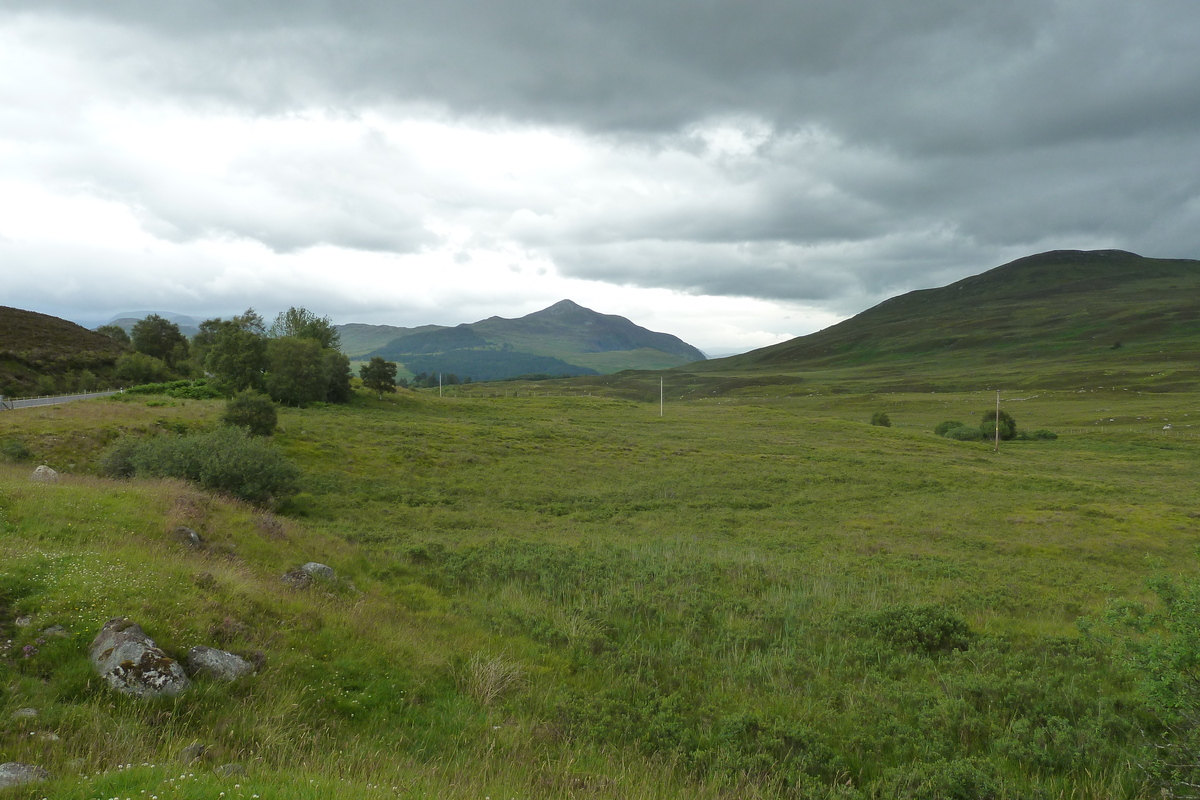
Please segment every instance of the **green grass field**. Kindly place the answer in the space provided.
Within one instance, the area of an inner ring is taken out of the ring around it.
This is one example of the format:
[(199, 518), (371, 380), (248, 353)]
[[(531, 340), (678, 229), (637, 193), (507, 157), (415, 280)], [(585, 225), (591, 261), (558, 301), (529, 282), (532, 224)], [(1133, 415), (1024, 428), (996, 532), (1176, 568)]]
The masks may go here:
[[(1137, 765), (1159, 732), (1128, 674), (1103, 642), (1080, 634), (1078, 619), (1102, 614), (1110, 598), (1152, 600), (1144, 581), (1155, 574), (1194, 575), (1200, 534), (1198, 406), (1193, 393), (1103, 389), (1004, 392), (1004, 406), (1023, 430), (1054, 429), (1059, 439), (990, 445), (942, 439), (931, 430), (947, 418), (973, 423), (996, 402), (994, 392), (831, 392), (830, 385), (743, 380), (733, 376), (669, 376), (665, 416), (659, 416), (657, 378), (626, 374), (561, 385), (455, 387), (458, 396), (403, 392), (380, 401), (360, 395), (351, 406), (282, 411), (276, 442), (304, 470), (303, 492), (272, 513), (169, 482), (111, 481), (92, 476), (98, 453), (122, 432), (170, 433), (215, 425), (221, 402), (140, 398), (0, 413), (0, 451), (29, 459), (0, 466), (2, 759), (43, 764), (56, 779), (11, 796), (208, 798), (429, 797), (1149, 798), (1159, 796)], [(101, 623), (115, 615), (130, 615), (171, 653), (202, 643), (265, 655), (265, 669), (241, 685), (204, 683), (173, 701), (135, 702), (112, 695), (90, 671), (85, 649)], [(312, 559), (333, 565), (341, 579), (326, 590), (297, 592), (278, 580), (282, 572)], [(190, 551), (167, 536), (180, 523), (201, 533), (208, 549)], [(212, 748), (201, 764), (179, 764), (179, 751), (196, 741)], [(27, 480), (38, 462), (65, 472), (55, 486)], [(213, 769), (239, 763), (247, 772), (222, 779)], [(889, 414), (890, 429), (867, 424), (875, 410)], [(39, 632), (57, 623), (71, 635), (54, 639)], [(11, 716), (32, 706), (37, 718)]]

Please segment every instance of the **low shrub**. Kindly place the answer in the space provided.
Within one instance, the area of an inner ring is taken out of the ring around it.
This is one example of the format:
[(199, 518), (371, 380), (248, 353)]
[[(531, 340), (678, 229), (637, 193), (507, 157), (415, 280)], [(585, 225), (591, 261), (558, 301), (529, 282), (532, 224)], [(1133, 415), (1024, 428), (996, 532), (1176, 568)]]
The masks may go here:
[(992, 800), (1001, 796), (1001, 788), (993, 765), (980, 759), (969, 758), (917, 763), (905, 768), (892, 769), (884, 783), (890, 796), (897, 799), (937, 798), (944, 800)]
[(125, 390), (127, 394), (142, 395), (156, 395), (160, 394), (181, 399), (215, 399), (225, 396), (216, 388), (208, 384), (206, 380), (200, 379), (195, 381), (185, 380), (140, 384)]
[(977, 427), (963, 425), (958, 427), (948, 429), (943, 435), (946, 438), (961, 441), (980, 441), (984, 439), (981, 429)]
[(891, 427), (890, 417), (885, 412), (877, 411), (872, 415), (871, 424), (874, 426)]
[(1045, 429), (1039, 429), (1034, 431), (1030, 435), (1032, 439), (1039, 440), (1054, 440), (1058, 438), (1058, 436), (1055, 432)]
[(223, 424), (246, 429), (252, 436), (271, 436), (276, 429), (278, 416), (275, 404), (266, 396), (246, 389), (227, 401), (221, 420)]
[(6, 460), (16, 462), (23, 462), (32, 459), (33, 454), (20, 438), (10, 437), (0, 441), (0, 457)]
[(945, 436), (949, 430), (960, 427), (964, 427), (963, 423), (956, 421), (945, 421), (938, 424), (934, 429), (935, 434), (941, 436)]
[(123, 438), (107, 449), (99, 461), (102, 473), (111, 477), (172, 477), (191, 481), (208, 490), (221, 492), (261, 505), (290, 496), (298, 490), (299, 470), (270, 444), (251, 436), (241, 427), (223, 427), (215, 430), (183, 436), (164, 435), (145, 439)]
[[(1014, 419), (1007, 411), (999, 411), (999, 438), (1006, 441), (1011, 440), (1017, 436), (1017, 427)], [(993, 410), (983, 413), (979, 427), (982, 439), (992, 440), (996, 437), (997, 423), (997, 412)]]
[(961, 617), (939, 605), (925, 605), (921, 606), (897, 605), (868, 616), (865, 621), (870, 629), (878, 636), (898, 646), (916, 653), (931, 654), (956, 650), (967, 650), (970, 644), (971, 633), (967, 624)]

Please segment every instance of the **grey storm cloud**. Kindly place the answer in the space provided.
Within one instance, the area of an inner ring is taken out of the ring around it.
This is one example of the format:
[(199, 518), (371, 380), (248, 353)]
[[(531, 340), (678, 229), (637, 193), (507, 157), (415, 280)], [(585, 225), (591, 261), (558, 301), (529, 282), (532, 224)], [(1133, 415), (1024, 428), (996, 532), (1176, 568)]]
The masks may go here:
[[(402, 2), (351, 0), (104, 0), (0, 0), (0, 23), (57, 26), (59, 41), (131, 94), (222, 112), (275, 118), (314, 109), (353, 120), (369, 109), (424, 109), (429, 115), (479, 126), (549, 126), (592, 142), (609, 154), (596, 168), (675, 188), (649, 188), (640, 198), (569, 177), (558, 194), (547, 186), (508, 191), (454, 184), (388, 148), (385, 136), (346, 155), (257, 151), (237, 177), (240, 193), (230, 200), (226, 184), (180, 186), (137, 163), (58, 164), (67, 181), (93, 182), (137, 207), (146, 229), (163, 238), (246, 237), (282, 253), (321, 244), (410, 254), (439, 241), (422, 223), (432, 208), (453, 208), (472, 223), (477, 241), (510, 242), (548, 256), (564, 275), (695, 293), (814, 301), (847, 313), (894, 292), (955, 279), (1039, 249), (1055, 247), (1121, 247), (1154, 256), (1189, 257), (1200, 251), (1200, 46), (1200, 6), (1193, 0), (1130, 3), (1113, 0), (805, 0), (549, 0)], [(705, 136), (723, 124), (746, 134), (730, 148)]]
[(1194, 46), (1199, 16), (1193, 0), (1167, 0), (1145, 4), (1016, 0), (916, 0), (899, 4), (888, 0), (739, 0), (612, 0), (602, 3), (565, 0), (400, 2), (274, 0), (205, 2), (8, 0), (3, 7), (41, 15), (57, 13), (144, 34), (142, 47), (121, 58), (163, 88), (273, 109), (320, 99), (349, 106), (382, 100), (427, 101), (464, 114), (485, 114), (617, 132), (664, 132), (709, 115), (752, 113), (784, 128), (817, 121), (850, 138), (913, 150), (976, 150), (1193, 128), (1200, 117), (1200, 104), (1185, 102), (1200, 73), (1200, 49)]

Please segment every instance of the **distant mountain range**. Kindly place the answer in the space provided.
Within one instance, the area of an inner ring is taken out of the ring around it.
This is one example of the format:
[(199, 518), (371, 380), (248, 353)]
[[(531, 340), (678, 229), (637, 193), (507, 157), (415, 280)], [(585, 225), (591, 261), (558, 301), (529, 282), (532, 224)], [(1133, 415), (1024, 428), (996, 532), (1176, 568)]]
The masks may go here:
[(199, 325), (202, 320), (186, 315), (170, 312), (138, 311), (134, 312), (123, 312), (115, 316), (106, 324), (115, 325), (122, 328), (128, 333), (132, 333), (132, 329), (135, 324), (151, 314), (155, 314), (176, 324), (179, 328), (182, 334), (190, 338), (196, 335), (199, 331)]
[(630, 369), (663, 369), (705, 359), (703, 352), (672, 335), (650, 331), (621, 316), (598, 313), (565, 299), (545, 309), (516, 319), (493, 317), (478, 322), (451, 327), (430, 325), (413, 328), (353, 324), (336, 326), (342, 338), (342, 348), (352, 359), (365, 360), (377, 356), (402, 364), (411, 374), (442, 372), (478, 380), (495, 380), (527, 375), (574, 376), (604, 374)]

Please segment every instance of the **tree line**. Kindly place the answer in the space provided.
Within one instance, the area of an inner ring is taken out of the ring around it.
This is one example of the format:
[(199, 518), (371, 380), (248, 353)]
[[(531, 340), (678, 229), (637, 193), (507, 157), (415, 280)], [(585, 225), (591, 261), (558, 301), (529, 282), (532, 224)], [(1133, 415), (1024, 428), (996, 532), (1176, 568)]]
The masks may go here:
[(252, 308), (231, 319), (210, 318), (200, 324), (198, 333), (189, 340), (176, 324), (154, 313), (136, 323), (129, 334), (116, 325), (105, 325), (96, 330), (132, 348), (114, 365), (117, 377), (132, 384), (154, 383), (183, 378), (206, 378), (213, 387), (228, 396), (247, 391), (265, 393), (278, 403), (300, 406), (313, 402), (346, 402), (351, 396), (351, 372), (349, 360), (338, 348), (341, 340), (329, 317), (319, 317), (305, 308), (293, 307), (279, 314), (269, 328), (262, 316)]

